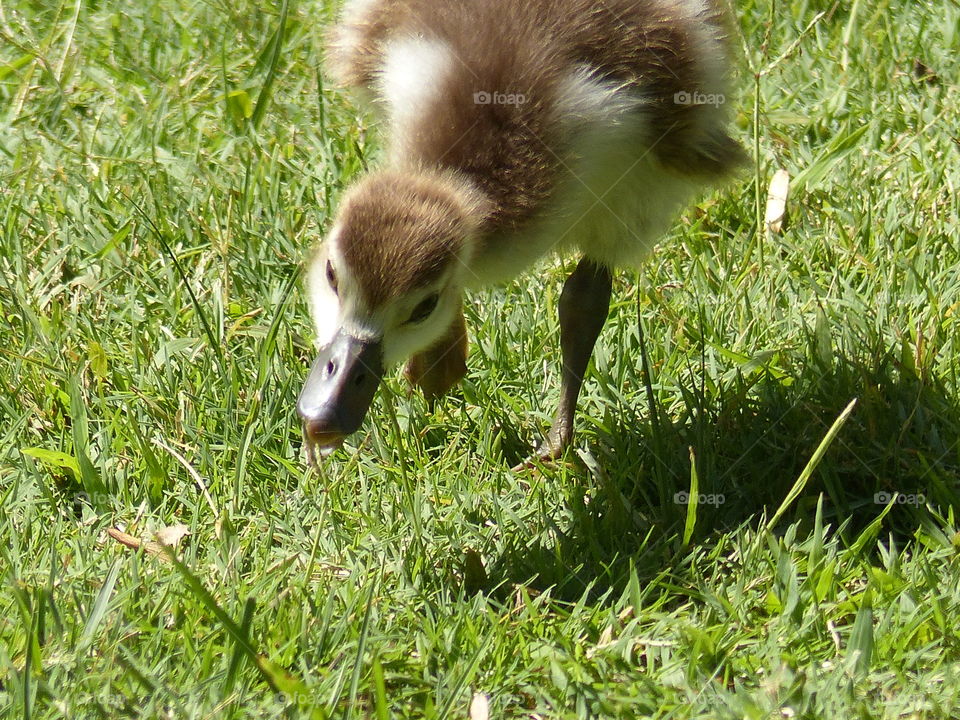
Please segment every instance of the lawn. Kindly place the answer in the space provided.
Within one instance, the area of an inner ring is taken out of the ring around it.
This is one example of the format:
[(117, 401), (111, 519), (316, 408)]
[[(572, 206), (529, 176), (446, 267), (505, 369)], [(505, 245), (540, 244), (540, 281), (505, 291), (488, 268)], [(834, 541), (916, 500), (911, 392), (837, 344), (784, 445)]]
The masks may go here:
[[(960, 4), (955, 0), (790, 0), (737, 2), (735, 129), (755, 163), (687, 211), (644, 267), (617, 275), (613, 309), (582, 395), (575, 446), (558, 466), (512, 473), (548, 424), (559, 386), (556, 308), (568, 258), (551, 260), (519, 281), (469, 297), (470, 373), (461, 388), (432, 410), (392, 373), (359, 433), (315, 471), (304, 467), (294, 403), (313, 351), (299, 271), (348, 181), (379, 156), (377, 124), (327, 82), (319, 59), (334, 6), (328, 2), (1, 0), (0, 31), (0, 718), (468, 718), (558, 718), (960, 718), (960, 305)], [(782, 167), (792, 180), (781, 232), (768, 232), (764, 216), (770, 178)]]

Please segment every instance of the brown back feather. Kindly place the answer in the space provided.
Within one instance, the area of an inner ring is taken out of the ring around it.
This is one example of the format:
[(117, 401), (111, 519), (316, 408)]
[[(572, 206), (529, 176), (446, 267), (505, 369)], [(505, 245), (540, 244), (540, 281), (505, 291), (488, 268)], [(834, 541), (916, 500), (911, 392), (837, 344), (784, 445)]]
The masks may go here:
[[(344, 82), (375, 90), (376, 76), (389, 37), (419, 35), (447, 42), (457, 58), (439, 98), (401, 149), (403, 159), (428, 167), (454, 169), (467, 175), (494, 202), (487, 229), (516, 227), (534, 215), (549, 197), (572, 138), (566, 137), (553, 110), (561, 80), (578, 64), (595, 68), (600, 79), (612, 80), (633, 89), (646, 100), (642, 110), (650, 126), (652, 154), (671, 171), (710, 180), (725, 175), (746, 157), (738, 144), (715, 123), (705, 122), (706, 116), (722, 110), (708, 105), (686, 105), (675, 102), (676, 93), (716, 93), (719, 88), (705, 87), (707, 73), (698, 54), (696, 23), (720, 37), (726, 27), (719, 0), (710, 0), (701, 18), (683, 18), (674, 0), (464, 0), (458, 2), (431, 0), (381, 0), (348, 27), (336, 32), (331, 52)], [(526, 96), (523, 105), (475, 104), (474, 95), (480, 92), (514, 93)], [(341, 41), (348, 35), (356, 40), (348, 46)]]

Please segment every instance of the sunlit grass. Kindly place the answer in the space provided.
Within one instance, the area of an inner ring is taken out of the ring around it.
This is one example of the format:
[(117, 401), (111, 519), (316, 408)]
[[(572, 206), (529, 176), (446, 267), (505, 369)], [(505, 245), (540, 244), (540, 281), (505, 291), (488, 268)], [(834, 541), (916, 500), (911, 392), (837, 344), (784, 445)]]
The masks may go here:
[[(614, 305), (581, 400), (576, 446), (562, 465), (520, 477), (510, 472), (548, 425), (559, 385), (556, 309), (566, 261), (552, 261), (516, 283), (470, 297), (471, 372), (462, 387), (433, 411), (392, 375), (359, 433), (317, 472), (304, 469), (293, 405), (310, 357), (310, 331), (297, 273), (347, 181), (378, 156), (376, 128), (324, 82), (319, 63), (328, 6), (292, 4), (280, 33), (281, 5), (191, 1), (54, 4), (16, 0), (0, 5), (0, 673), (0, 715), (14, 717), (465, 717), (474, 691), (490, 696), (491, 717), (946, 718), (960, 707), (956, 518), (960, 469), (960, 338), (959, 8), (956, 2), (740, 2), (738, 138), (759, 153), (755, 166), (687, 212), (646, 266), (617, 276)], [(780, 166), (793, 177), (786, 228), (780, 235), (757, 234), (768, 182)], [(105, 534), (112, 527), (142, 538), (179, 523), (190, 529), (171, 562), (156, 553), (132, 551)], [(694, 511), (680, 501), (694, 479), (700, 500)], [(801, 492), (769, 526), (793, 487)]]

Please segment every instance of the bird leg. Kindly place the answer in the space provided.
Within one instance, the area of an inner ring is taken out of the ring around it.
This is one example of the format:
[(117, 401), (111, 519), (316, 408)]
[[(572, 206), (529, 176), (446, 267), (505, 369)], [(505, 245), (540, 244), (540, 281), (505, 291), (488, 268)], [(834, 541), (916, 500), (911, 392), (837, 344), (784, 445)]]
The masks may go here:
[(607, 318), (612, 287), (612, 274), (609, 268), (599, 265), (584, 257), (565, 282), (559, 304), (559, 314), (561, 337), (562, 367), (560, 399), (552, 425), (536, 454), (543, 461), (557, 460), (572, 441), (574, 430), (574, 416), (585, 373), (597, 339)]
[(457, 313), (456, 317), (445, 335), (428, 349), (411, 357), (404, 369), (405, 376), (411, 384), (419, 387), (431, 406), (437, 399), (445, 394), (463, 378), (467, 371), (466, 361), (467, 353), (467, 338), (464, 317), (461, 309)]

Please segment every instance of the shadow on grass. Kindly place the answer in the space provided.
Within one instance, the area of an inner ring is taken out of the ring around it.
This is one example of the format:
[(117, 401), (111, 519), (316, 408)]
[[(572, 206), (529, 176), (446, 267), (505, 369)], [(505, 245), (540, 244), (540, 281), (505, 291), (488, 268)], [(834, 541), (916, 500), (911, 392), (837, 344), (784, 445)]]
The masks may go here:
[(909, 540), (932, 508), (960, 507), (960, 404), (944, 383), (905, 368), (890, 356), (878, 358), (835, 358), (828, 368), (805, 368), (802, 378), (788, 385), (768, 375), (731, 383), (713, 399), (688, 389), (685, 417), (672, 421), (646, 416), (646, 407), (628, 408), (596, 436), (583, 460), (551, 474), (547, 481), (568, 483), (569, 524), (555, 529), (553, 544), (532, 543), (522, 537), (491, 564), (490, 579), (505, 585), (533, 580), (536, 588), (554, 587), (559, 597), (576, 598), (590, 585), (598, 593), (624, 585), (633, 564), (641, 581), (651, 580), (676, 562), (687, 509), (683, 494), (690, 491), (691, 450), (696, 461), (701, 499), (693, 542), (709, 545), (711, 536), (747, 524), (759, 527), (764, 516), (772, 517), (801, 474), (832, 424), (854, 398), (858, 403), (805, 488), (781, 521), (781, 527), (799, 520), (813, 522), (818, 496), (823, 493), (825, 522), (841, 528), (849, 543), (882, 512), (892, 496), (896, 505), (885, 519), (882, 531)]

